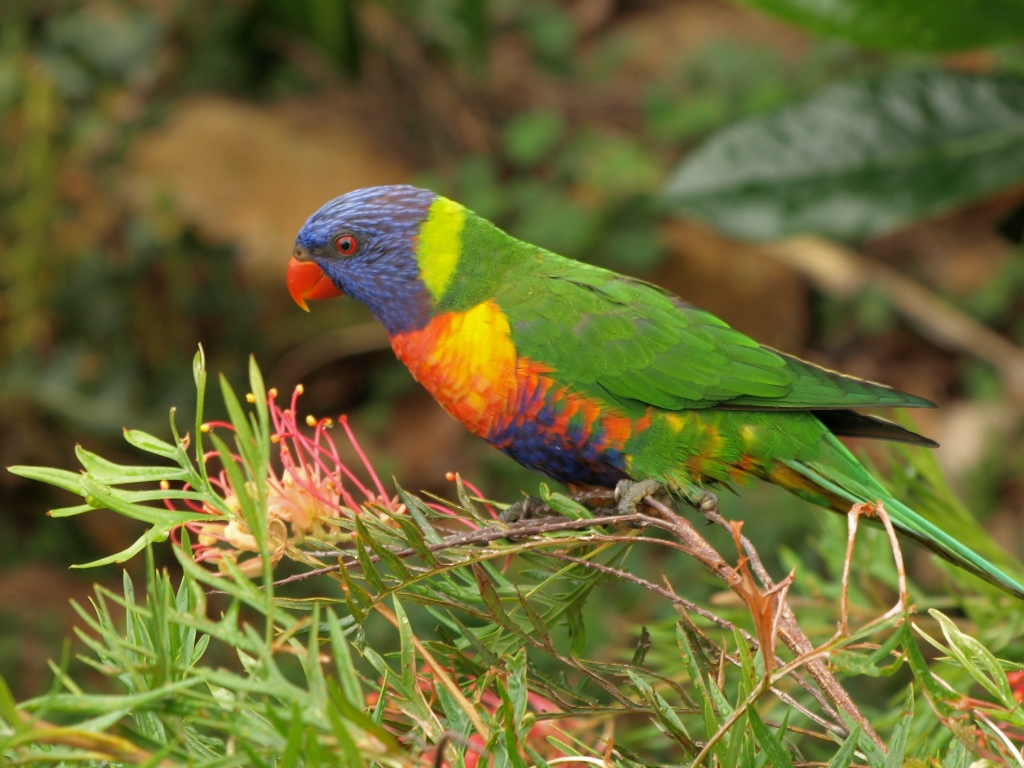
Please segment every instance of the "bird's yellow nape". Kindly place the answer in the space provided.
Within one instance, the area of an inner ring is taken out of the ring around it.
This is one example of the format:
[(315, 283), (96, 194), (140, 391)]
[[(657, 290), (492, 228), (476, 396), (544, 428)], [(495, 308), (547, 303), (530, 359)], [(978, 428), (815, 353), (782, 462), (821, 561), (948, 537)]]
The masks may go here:
[(443, 296), (457, 268), (462, 248), (462, 231), (465, 224), (467, 211), (463, 206), (444, 197), (438, 196), (431, 205), (427, 219), (422, 225), (419, 233), (416, 257), (422, 280), (436, 302)]

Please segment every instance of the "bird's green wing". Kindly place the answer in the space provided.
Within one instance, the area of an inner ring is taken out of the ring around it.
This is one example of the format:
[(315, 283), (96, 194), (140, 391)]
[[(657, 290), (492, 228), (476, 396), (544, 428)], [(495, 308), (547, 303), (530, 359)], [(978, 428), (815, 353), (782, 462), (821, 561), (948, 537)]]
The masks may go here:
[(553, 255), (518, 279), (506, 282), (494, 298), (509, 319), (514, 344), (520, 356), (548, 366), (556, 380), (601, 398), (613, 400), (633, 413), (649, 405), (669, 410), (713, 408), (810, 410), (875, 406), (932, 407), (929, 401), (881, 385), (830, 371), (758, 344), (710, 314), (692, 306), (650, 284)]

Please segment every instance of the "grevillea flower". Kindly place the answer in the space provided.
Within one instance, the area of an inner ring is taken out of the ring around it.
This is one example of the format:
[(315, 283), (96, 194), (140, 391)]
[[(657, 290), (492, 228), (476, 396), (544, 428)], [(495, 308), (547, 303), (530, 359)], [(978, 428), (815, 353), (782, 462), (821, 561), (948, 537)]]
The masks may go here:
[[(331, 419), (306, 416), (305, 423), (311, 430), (301, 430), (297, 415), (297, 402), (304, 389), (301, 384), (294, 389), (289, 407), (283, 408), (276, 403), (277, 391), (272, 388), (268, 394), (268, 405), (273, 427), (271, 442), (277, 445), (280, 470), (269, 466), (267, 484), (267, 539), (272, 561), (276, 563), (285, 555), (297, 555), (302, 543), (341, 544), (351, 539), (351, 535), (329, 521), (361, 514), (380, 514), (383, 521), (388, 519), (384, 513), (402, 514), (405, 510), (397, 498), (388, 494), (343, 415), (338, 421), (350, 449), (358, 459), (365, 482), (345, 464), (332, 435), (334, 424)], [(225, 470), (210, 474), (210, 483), (221, 495), (225, 505), (232, 513), (228, 518), (208, 502), (191, 508), (211, 515), (210, 521), (189, 523), (185, 526), (195, 535), (194, 556), (197, 561), (217, 562), (221, 571), (225, 571), (225, 560), (231, 560), (247, 575), (257, 575), (262, 569), (257, 540), (244, 520), (237, 492)], [(202, 428), (205, 433), (215, 429), (234, 430), (227, 422), (206, 422)], [(218, 457), (216, 451), (204, 455), (205, 462)], [(249, 488), (251, 497), (257, 495)]]
[[(301, 550), (302, 544), (335, 547), (351, 541), (352, 535), (332, 521), (361, 514), (375, 514), (387, 525), (394, 524), (389, 516), (407, 512), (397, 496), (389, 495), (343, 414), (335, 424), (331, 419), (305, 416), (306, 431), (300, 427), (297, 405), (304, 386), (296, 385), (287, 408), (278, 405), (276, 388), (268, 391), (268, 406), (273, 428), (270, 441), (278, 447), (279, 469), (268, 467), (267, 490), (267, 542), (273, 564), (285, 557), (310, 562)], [(216, 562), (221, 571), (226, 572), (225, 560), (232, 561), (248, 576), (258, 575), (263, 570), (257, 540), (244, 520), (238, 495), (224, 468), (208, 477), (211, 484), (221, 496), (231, 516), (225, 516), (219, 508), (205, 502), (200, 506), (187, 501), (190, 509), (208, 514), (211, 520), (185, 524), (198, 543), (192, 544), (195, 560)], [(353, 471), (345, 462), (332, 434), (338, 426), (344, 434), (347, 455), (354, 455), (360, 469)], [(202, 424), (203, 433), (216, 429), (235, 430), (231, 423), (215, 421)], [(429, 503), (430, 508), (449, 516), (457, 513), (441, 504)], [(474, 528), (473, 522), (454, 516), (453, 521)], [(219, 458), (213, 450), (204, 455), (204, 462)], [(467, 481), (463, 484), (479, 497), (481, 492)], [(463, 482), (455, 473), (447, 473), (448, 481)], [(485, 505), (491, 516), (498, 516), (493, 507)], [(249, 496), (257, 495), (250, 486)], [(164, 503), (173, 509), (170, 499)]]

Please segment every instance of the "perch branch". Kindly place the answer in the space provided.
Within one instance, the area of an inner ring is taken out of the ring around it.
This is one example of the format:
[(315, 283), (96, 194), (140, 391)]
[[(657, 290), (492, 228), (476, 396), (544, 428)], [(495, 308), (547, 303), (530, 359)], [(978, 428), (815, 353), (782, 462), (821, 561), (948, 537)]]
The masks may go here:
[[(814, 658), (815, 650), (813, 645), (800, 628), (790, 607), (784, 601), (780, 607), (779, 633), (785, 643), (798, 658), (807, 659), (805, 667), (834, 706), (847, 713), (878, 746), (884, 750), (884, 744), (847, 692), (828, 669), (827, 664), (818, 658)], [(695, 553), (695, 557), (715, 575), (746, 600), (742, 591), (745, 586), (741, 576), (696, 530), (688, 521), (666, 505), (648, 495), (644, 501), (662, 520), (669, 524), (676, 537)]]

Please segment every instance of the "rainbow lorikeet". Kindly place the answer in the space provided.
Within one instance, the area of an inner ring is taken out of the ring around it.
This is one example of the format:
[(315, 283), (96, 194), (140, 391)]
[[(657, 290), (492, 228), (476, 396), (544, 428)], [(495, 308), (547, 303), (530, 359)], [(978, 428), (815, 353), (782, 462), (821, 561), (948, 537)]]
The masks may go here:
[(359, 189), (327, 203), (302, 226), (288, 270), (289, 292), (298, 303), (345, 294), (364, 303), (387, 330), (395, 354), (438, 402), (468, 429), (520, 463), (566, 484), (614, 487), (621, 481), (656, 482), (693, 503), (704, 501), (710, 489), (767, 480), (825, 508), (844, 513), (856, 503), (883, 502), (897, 530), (958, 565), (1023, 598), (1024, 586), (890, 495), (838, 439), (836, 435), (869, 437), (930, 445), (936, 444), (895, 424), (850, 409), (867, 406), (933, 407), (932, 402), (885, 386), (830, 371), (758, 344), (713, 316), (648, 283), (566, 258), (512, 237), (454, 201), (411, 185)]

